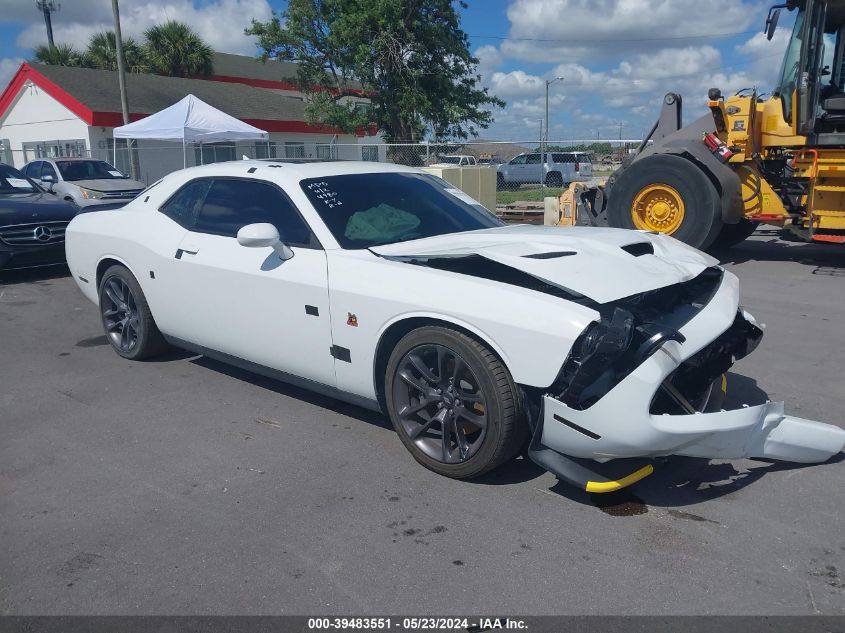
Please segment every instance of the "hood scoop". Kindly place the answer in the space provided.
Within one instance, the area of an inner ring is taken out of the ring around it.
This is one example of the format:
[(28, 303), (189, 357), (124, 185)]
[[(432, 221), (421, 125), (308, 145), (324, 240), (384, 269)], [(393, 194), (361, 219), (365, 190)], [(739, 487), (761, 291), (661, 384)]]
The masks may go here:
[(620, 247), (621, 249), (636, 257), (648, 254), (654, 254), (654, 248), (652, 243), (648, 242), (639, 242)]
[(530, 254), (522, 255), (522, 257), (534, 259), (554, 259), (567, 256), (577, 255), (576, 251), (557, 251), (553, 252), (547, 252)]

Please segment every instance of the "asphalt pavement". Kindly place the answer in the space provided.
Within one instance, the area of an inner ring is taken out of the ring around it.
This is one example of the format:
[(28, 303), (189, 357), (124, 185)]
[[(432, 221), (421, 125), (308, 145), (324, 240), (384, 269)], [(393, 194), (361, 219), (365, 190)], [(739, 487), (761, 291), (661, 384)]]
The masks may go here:
[[(180, 351), (150, 362), (123, 361), (106, 345), (95, 306), (84, 299), (64, 269), (0, 274), (0, 614), (845, 614), (845, 461), (841, 455), (826, 465), (802, 467), (753, 461), (711, 461), (674, 457), (629, 491), (599, 498), (569, 488), (523, 458), (475, 482), (457, 482), (435, 475), (413, 462), (384, 417)], [(729, 374), (729, 405), (785, 399), (788, 413), (845, 426), (845, 251), (841, 247), (785, 242), (766, 229), (724, 255), (726, 265), (740, 277), (744, 305), (768, 327), (760, 347)]]

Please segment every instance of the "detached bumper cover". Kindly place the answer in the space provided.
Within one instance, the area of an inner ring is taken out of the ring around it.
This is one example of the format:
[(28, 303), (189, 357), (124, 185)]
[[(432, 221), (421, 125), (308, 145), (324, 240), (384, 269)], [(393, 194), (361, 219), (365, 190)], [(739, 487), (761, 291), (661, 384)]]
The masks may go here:
[(728, 411), (670, 414), (654, 412), (655, 395), (660, 387), (687, 361), (695, 364), (709, 348), (720, 344), (737, 326), (737, 320), (753, 322), (753, 317), (743, 312), (738, 316), (736, 277), (725, 272), (725, 277), (711, 301), (692, 319), (681, 328), (682, 341), (668, 341), (600, 399), (583, 409), (572, 408), (552, 394), (543, 395), (529, 455), (532, 459), (566, 481), (589, 490), (592, 484), (606, 484), (593, 492), (611, 491), (632, 483), (650, 474), (645, 460), (659, 456), (678, 455), (708, 458), (760, 458), (806, 463), (824, 462), (845, 448), (845, 430), (836, 426), (786, 415), (783, 402), (772, 402)]

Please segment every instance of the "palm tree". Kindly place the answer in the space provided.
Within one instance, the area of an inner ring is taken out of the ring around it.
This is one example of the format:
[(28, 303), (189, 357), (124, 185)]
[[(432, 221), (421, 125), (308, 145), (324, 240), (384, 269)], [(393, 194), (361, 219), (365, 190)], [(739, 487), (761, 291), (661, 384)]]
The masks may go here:
[(212, 62), (213, 50), (186, 24), (174, 20), (150, 28), (145, 33), (146, 42), (144, 46), (148, 67), (151, 72), (163, 75), (184, 77), (207, 76), (212, 73)]
[[(117, 67), (116, 39), (113, 31), (95, 33), (91, 38), (83, 57), (83, 63), (88, 67), (116, 71)], [(123, 42), (123, 49), (127, 72), (144, 72), (146, 67), (143, 49), (133, 38), (125, 38)]]
[(71, 66), (82, 66), (82, 56), (72, 45), (64, 44), (59, 44), (54, 46), (40, 46), (35, 49), (34, 54), (34, 60), (41, 63), (50, 65)]

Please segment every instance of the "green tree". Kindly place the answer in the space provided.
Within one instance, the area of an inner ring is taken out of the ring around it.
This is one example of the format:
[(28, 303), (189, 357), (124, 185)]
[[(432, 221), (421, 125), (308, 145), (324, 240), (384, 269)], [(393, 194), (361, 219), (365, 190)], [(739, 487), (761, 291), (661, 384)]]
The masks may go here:
[[(491, 108), (506, 105), (478, 85), (477, 60), (470, 53), (468, 35), (461, 29), (459, 15), (451, 0), (289, 0), (287, 8), (266, 22), (253, 21), (246, 34), (257, 36), (263, 59), (297, 61), (297, 84), (308, 96), (306, 114), (309, 123), (337, 127), (350, 132), (374, 122), (390, 141), (417, 141), (427, 132), (437, 139), (462, 138), (475, 135), (493, 121)], [(361, 97), (363, 88), (369, 107), (348, 97)]]
[(175, 21), (169, 21), (152, 27), (145, 32), (144, 52), (150, 72), (163, 75), (185, 77), (207, 76), (213, 73), (213, 50), (186, 24)]
[[(83, 55), (83, 62), (86, 66), (99, 69), (117, 71), (116, 37), (113, 31), (95, 33), (91, 38)], [(145, 72), (146, 64), (144, 52), (141, 46), (132, 38), (124, 38), (123, 43), (123, 49), (127, 72)]]
[(39, 46), (34, 51), (34, 61), (49, 65), (72, 66), (83, 66), (83, 55), (71, 45), (65, 44), (59, 44), (52, 47), (48, 46)]

